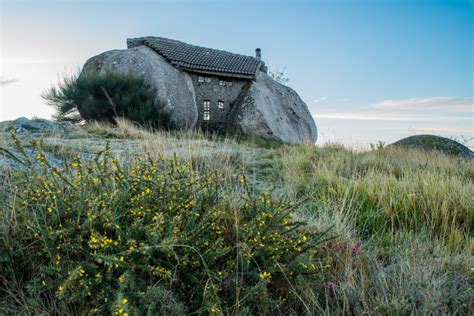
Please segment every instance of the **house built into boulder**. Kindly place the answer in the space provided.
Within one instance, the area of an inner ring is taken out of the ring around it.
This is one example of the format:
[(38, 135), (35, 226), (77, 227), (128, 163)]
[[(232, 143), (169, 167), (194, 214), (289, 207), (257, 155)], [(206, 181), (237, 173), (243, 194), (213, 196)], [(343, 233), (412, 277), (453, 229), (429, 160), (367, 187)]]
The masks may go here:
[(266, 67), (261, 60), (261, 49), (256, 49), (256, 57), (246, 56), (219, 50), (192, 45), (182, 42), (159, 37), (145, 37), (147, 38), (127, 39), (127, 48), (144, 45), (154, 50), (177, 68), (187, 72), (191, 77), (195, 92), (198, 109), (198, 126), (208, 130), (220, 130), (226, 127), (230, 112), (237, 98), (248, 83), (255, 79), (257, 71), (266, 71)]
[(82, 73), (115, 71), (136, 74), (144, 77), (145, 82), (156, 89), (158, 98), (166, 103), (172, 114), (172, 121), (176, 127), (190, 129), (199, 128), (216, 131), (223, 130), (237, 130), (243, 133), (293, 143), (316, 142), (317, 129), (306, 105), (293, 90), (276, 82), (267, 75), (267, 68), (261, 58), (261, 50), (257, 48), (255, 57), (242, 55), (188, 44), (180, 41), (158, 37), (142, 37), (127, 40), (127, 49), (109, 51), (89, 59), (84, 66)]

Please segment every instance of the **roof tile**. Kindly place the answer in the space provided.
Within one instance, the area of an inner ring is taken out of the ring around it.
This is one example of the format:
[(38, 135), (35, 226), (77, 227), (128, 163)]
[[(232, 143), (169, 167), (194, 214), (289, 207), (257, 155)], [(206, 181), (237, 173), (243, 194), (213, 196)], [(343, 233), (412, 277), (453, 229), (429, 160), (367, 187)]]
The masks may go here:
[(141, 37), (143, 38), (127, 39), (127, 46), (129, 48), (141, 45), (145, 45), (151, 48), (164, 57), (173, 64), (185, 70), (201, 72), (211, 72), (229, 76), (246, 77), (254, 78), (256, 74), (262, 64), (262, 62), (254, 57), (236, 54), (225, 51), (213, 49), (197, 46), (174, 40), (158, 37)]

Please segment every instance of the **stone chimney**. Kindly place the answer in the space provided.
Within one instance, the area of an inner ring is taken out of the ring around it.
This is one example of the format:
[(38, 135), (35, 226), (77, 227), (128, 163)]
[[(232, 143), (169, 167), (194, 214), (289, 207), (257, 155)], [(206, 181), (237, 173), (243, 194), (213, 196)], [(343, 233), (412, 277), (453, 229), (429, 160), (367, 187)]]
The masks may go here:
[(261, 60), (261, 50), (260, 48), (256, 48), (255, 52), (256, 54), (256, 56), (255, 56), (257, 60)]

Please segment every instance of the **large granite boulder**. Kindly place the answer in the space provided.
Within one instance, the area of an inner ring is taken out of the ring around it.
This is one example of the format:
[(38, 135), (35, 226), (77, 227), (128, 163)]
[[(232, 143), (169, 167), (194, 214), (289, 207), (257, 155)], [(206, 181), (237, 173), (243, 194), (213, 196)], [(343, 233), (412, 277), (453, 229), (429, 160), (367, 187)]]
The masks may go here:
[(317, 139), (317, 128), (311, 114), (306, 105), (294, 90), (290, 88), (278, 83), (265, 73), (259, 72), (256, 78), (241, 95), (236, 102), (235, 110), (230, 117), (230, 125), (239, 130), (244, 134), (258, 136), (265, 138), (277, 140), (282, 142), (295, 144), (308, 142), (314, 144)]
[(143, 77), (146, 83), (156, 90), (158, 100), (166, 103), (166, 107), (171, 113), (171, 123), (178, 128), (193, 129), (196, 125), (198, 117), (194, 88), (191, 77), (185, 72), (181, 71), (174, 67), (161, 56), (151, 49), (145, 46), (139, 46), (123, 50), (111, 50), (90, 58), (85, 64), (82, 70), (81, 75), (94, 72), (99, 73), (114, 72), (132, 74)]

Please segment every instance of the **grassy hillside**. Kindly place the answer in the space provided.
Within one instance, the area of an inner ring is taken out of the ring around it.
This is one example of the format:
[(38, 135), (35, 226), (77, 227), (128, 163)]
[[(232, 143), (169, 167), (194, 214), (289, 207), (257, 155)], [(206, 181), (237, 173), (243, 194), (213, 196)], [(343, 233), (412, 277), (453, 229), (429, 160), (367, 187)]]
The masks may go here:
[(240, 140), (184, 133), (149, 133), (122, 121), (116, 129), (94, 123), (71, 133), (43, 134), (34, 147), (29, 144), (31, 138), (18, 136), (26, 148), (24, 158), (6, 133), (1, 134), (0, 144), (22, 159), (33, 156), (31, 168), (13, 169), (4, 165), (0, 178), (0, 313), (43, 313), (48, 312), (137, 314), (141, 313), (178, 314), (193, 312), (204, 314), (356, 314), (467, 313), (473, 306), (472, 234), (474, 221), (474, 162), (444, 155), (394, 147), (365, 152), (356, 151), (334, 144), (320, 147), (282, 145), (256, 140)]

